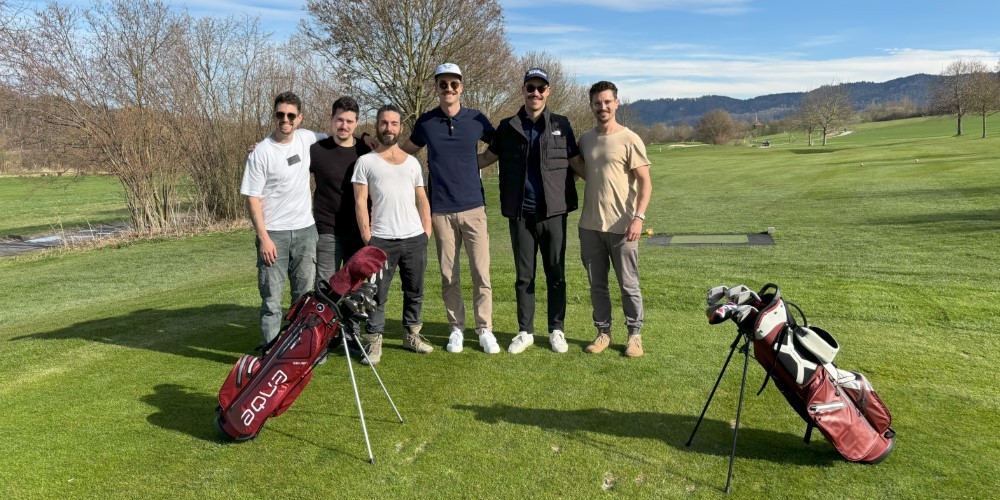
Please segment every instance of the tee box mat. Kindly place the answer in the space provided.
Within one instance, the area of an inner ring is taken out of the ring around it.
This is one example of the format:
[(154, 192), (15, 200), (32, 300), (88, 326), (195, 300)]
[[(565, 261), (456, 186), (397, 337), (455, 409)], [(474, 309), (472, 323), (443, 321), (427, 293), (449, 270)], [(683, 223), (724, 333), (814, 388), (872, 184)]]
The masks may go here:
[(694, 234), (672, 235), (659, 235), (651, 236), (647, 241), (647, 245), (658, 246), (679, 246), (686, 247), (709, 246), (767, 246), (775, 244), (771, 234), (766, 233), (740, 234)]

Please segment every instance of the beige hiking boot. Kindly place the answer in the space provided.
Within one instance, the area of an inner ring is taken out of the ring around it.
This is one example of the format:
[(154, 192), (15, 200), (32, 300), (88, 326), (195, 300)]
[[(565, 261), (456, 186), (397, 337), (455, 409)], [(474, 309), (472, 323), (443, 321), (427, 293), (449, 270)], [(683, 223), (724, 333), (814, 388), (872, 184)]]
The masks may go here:
[(420, 333), (423, 324), (416, 324), (409, 327), (405, 327), (403, 346), (404, 348), (415, 352), (424, 354), (432, 352), (433, 348)]
[(624, 354), (628, 357), (641, 357), (644, 353), (642, 346), (641, 337), (640, 334), (629, 334)]
[(377, 365), (380, 361), (382, 350), (382, 342), (383, 338), (381, 334), (361, 334), (364, 351), (368, 355), (361, 360), (362, 364), (369, 365)]
[(585, 347), (585, 352), (595, 354), (601, 353), (610, 345), (611, 339), (609, 332), (599, 332), (595, 340)]

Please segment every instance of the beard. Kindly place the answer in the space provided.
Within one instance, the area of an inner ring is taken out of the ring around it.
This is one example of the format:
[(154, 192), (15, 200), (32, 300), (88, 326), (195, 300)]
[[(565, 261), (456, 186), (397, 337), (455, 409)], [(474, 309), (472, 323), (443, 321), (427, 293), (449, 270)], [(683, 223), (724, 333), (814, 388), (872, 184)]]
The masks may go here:
[(384, 132), (376, 131), (376, 138), (378, 142), (385, 146), (392, 146), (398, 143), (398, 135), (388, 132), (389, 131)]

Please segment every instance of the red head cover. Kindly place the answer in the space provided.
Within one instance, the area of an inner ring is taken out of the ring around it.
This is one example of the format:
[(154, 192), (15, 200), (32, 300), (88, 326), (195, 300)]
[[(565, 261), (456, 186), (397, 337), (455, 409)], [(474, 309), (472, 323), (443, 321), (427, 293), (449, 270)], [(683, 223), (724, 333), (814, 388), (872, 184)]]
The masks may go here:
[(349, 259), (347, 263), (332, 276), (329, 281), (332, 292), (339, 297), (345, 295), (382, 268), (387, 259), (385, 252), (377, 247), (366, 246)]

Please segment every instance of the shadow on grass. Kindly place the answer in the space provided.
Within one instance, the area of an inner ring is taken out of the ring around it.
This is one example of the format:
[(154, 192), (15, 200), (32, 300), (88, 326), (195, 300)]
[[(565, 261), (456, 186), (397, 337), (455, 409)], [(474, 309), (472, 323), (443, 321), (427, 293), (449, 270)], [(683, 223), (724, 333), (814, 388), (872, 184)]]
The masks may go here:
[(9, 341), (79, 339), (133, 348), (142, 349), (229, 364), (235, 363), (241, 353), (251, 351), (260, 341), (257, 325), (258, 308), (231, 304), (214, 304), (202, 307), (164, 310), (160, 309), (146, 309), (135, 311), (123, 316), (81, 322), (58, 330), (15, 337)]
[(214, 410), (218, 403), (216, 397), (200, 393), (195, 389), (175, 384), (162, 384), (154, 387), (153, 393), (142, 397), (141, 401), (154, 407), (158, 410), (147, 417), (148, 422), (160, 428), (179, 432), (202, 440), (214, 442), (223, 442), (227, 441), (214, 426), (213, 422), (216, 416)]
[(942, 212), (921, 214), (899, 217), (888, 217), (872, 220), (867, 223), (874, 226), (897, 225), (921, 225), (934, 224), (933, 231), (937, 233), (943, 232), (960, 233), (958, 232), (994, 231), (1000, 228), (1000, 209), (982, 209), (959, 212)]
[[(590, 432), (628, 438), (657, 439), (679, 450), (728, 457), (731, 450), (732, 427), (730, 423), (707, 418), (703, 420), (691, 447), (685, 446), (697, 420), (697, 415), (682, 415), (645, 412), (626, 412), (597, 408), (573, 410), (521, 408), (498, 404), (490, 406), (456, 405), (454, 409), (473, 412), (476, 420), (491, 424), (502, 422), (573, 434)], [(833, 447), (815, 435), (811, 445), (803, 444), (802, 436), (748, 427), (744, 420), (738, 437), (737, 457), (770, 461), (774, 463), (817, 466), (829, 465), (839, 457)]]
[[(235, 363), (243, 353), (253, 352), (260, 342), (258, 323), (259, 308), (230, 304), (214, 304), (202, 307), (175, 309), (146, 309), (135, 311), (123, 316), (86, 321), (57, 330), (14, 337), (9, 341), (79, 339), (212, 361), (227, 365)], [(423, 335), (437, 348), (443, 348), (448, 338), (448, 325), (444, 323), (424, 322)], [(385, 336), (390, 339), (403, 339), (403, 328), (400, 320), (386, 320)], [(402, 348), (391, 343), (386, 345), (387, 349)]]

